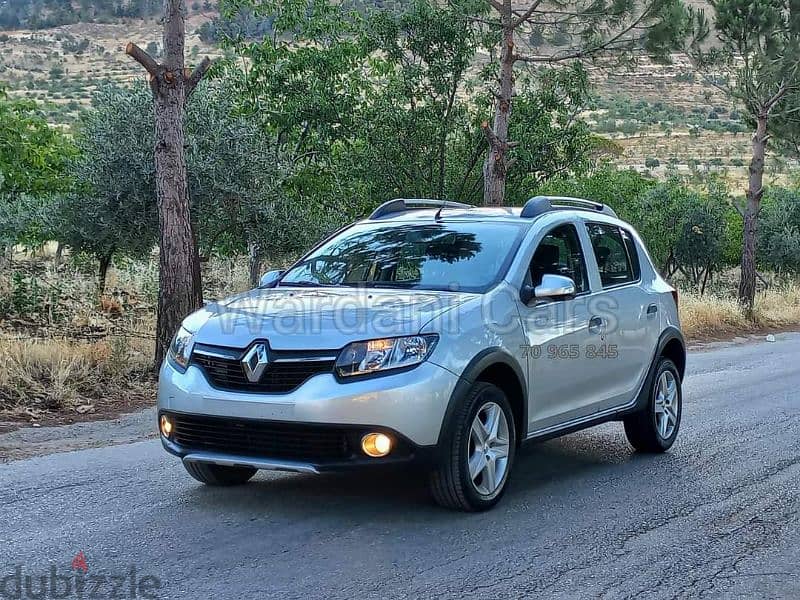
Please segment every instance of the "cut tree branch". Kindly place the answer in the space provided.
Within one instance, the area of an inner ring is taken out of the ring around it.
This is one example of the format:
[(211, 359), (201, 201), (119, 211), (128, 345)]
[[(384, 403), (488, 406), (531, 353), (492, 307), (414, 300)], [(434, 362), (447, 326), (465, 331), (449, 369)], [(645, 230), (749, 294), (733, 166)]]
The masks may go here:
[(142, 49), (133, 42), (128, 42), (125, 52), (145, 68), (152, 78), (156, 78), (160, 69), (159, 65), (146, 51)]
[(212, 62), (207, 55), (195, 68), (186, 81), (186, 98), (189, 98), (198, 84), (211, 66)]

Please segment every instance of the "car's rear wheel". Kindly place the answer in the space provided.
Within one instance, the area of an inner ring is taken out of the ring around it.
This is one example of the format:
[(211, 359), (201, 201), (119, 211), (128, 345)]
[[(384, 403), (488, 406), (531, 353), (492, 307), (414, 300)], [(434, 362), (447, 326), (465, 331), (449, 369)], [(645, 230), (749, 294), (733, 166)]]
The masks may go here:
[(498, 501), (505, 490), (514, 457), (516, 442), (514, 416), (507, 398), (500, 388), (488, 382), (477, 382), (457, 410), (444, 442), (445, 446), (440, 462), (430, 475), (430, 488), (437, 503), (445, 507), (467, 511), (478, 511), (488, 509)]
[(682, 400), (681, 379), (677, 368), (673, 362), (666, 358), (661, 358), (652, 381), (648, 403), (644, 409), (625, 418), (624, 423), (627, 438), (633, 447), (640, 452), (659, 453), (668, 450), (673, 444), (677, 436), (680, 425), (682, 412)]
[(208, 485), (221, 486), (228, 486), (244, 484), (254, 476), (257, 470), (249, 467), (231, 466), (219, 465), (208, 463), (188, 461), (183, 463), (186, 470), (193, 478)]

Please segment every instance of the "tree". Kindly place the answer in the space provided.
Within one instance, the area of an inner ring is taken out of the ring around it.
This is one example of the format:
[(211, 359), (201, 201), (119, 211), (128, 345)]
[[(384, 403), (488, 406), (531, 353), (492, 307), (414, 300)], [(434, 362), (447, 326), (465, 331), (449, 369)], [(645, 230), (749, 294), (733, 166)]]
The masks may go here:
[(155, 171), (153, 159), (154, 130), (151, 98), (145, 89), (134, 90), (113, 86), (104, 86), (92, 98), (92, 109), (84, 113), (75, 141), (79, 153), (70, 165), (69, 172), (75, 184), (75, 191), (61, 196), (47, 219), (54, 238), (75, 250), (92, 255), (99, 261), (98, 286), (100, 295), (104, 292), (106, 273), (114, 255), (118, 253), (142, 257), (152, 251), (158, 240), (158, 214), (155, 198)]
[(762, 213), (760, 217), (760, 233), (758, 241), (758, 249), (762, 264), (780, 273), (800, 274), (800, 194), (795, 190), (772, 188), (764, 195)]
[[(463, 163), (450, 150), (455, 138), (471, 152), (476, 143), (469, 139), (471, 124), (466, 92), (469, 71), (478, 47), (478, 41), (474, 25), (463, 17), (455, 1), (452, 6), (441, 7), (424, 0), (417, 0), (405, 11), (399, 14), (388, 10), (372, 11), (365, 27), (364, 36), (371, 78), (379, 83), (368, 89), (357, 120), (355, 134), (364, 140), (358, 147), (353, 166), (360, 169), (362, 178), (386, 181), (385, 194), (444, 198), (466, 175), (462, 173)], [(462, 198), (463, 188), (455, 194)]]
[[(264, 250), (278, 254), (292, 252), (310, 243), (319, 230), (310, 225), (298, 232), (297, 222), (316, 224), (325, 220), (310, 217), (302, 206), (288, 203), (278, 189), (293, 171), (273, 145), (264, 143), (257, 115), (241, 113), (232, 83), (228, 80), (212, 80), (194, 94), (185, 115), (185, 144), (193, 226), (202, 259), (215, 252), (226, 254), (242, 253), (254, 242), (259, 242)], [(75, 182), (76, 191), (61, 198), (56, 210), (50, 211), (49, 226), (56, 238), (78, 251), (89, 253), (98, 259), (100, 290), (102, 294), (104, 274), (114, 254), (141, 256), (150, 252), (158, 242), (158, 218), (153, 150), (155, 137), (152, 97), (146, 90), (107, 85), (95, 92), (91, 108), (81, 122), (76, 139), (79, 155), (71, 164), (69, 173)], [(256, 265), (251, 265), (255, 282), (260, 275)]]
[[(506, 181), (512, 162), (512, 150), (519, 145), (519, 141), (510, 139), (512, 105), (515, 101), (516, 65), (523, 63), (533, 66), (548, 65), (586, 59), (624, 58), (645, 52), (657, 59), (666, 60), (670, 49), (677, 49), (691, 31), (702, 38), (705, 27), (702, 17), (685, 8), (680, 0), (644, 0), (640, 1), (572, 0), (566, 2), (551, 0), (528, 0), (522, 5), (506, 0), (485, 0), (490, 15), (475, 18), (487, 27), (495, 44), (490, 50), (497, 57), (496, 45), (500, 45), (497, 66), (497, 86), (494, 90), (494, 115), (490, 126), (488, 119), (482, 124), (489, 146), (483, 167), (484, 183), (484, 204), (501, 206), (505, 200)], [(534, 46), (541, 40), (550, 44)]]
[(0, 87), (0, 261), (5, 259), (6, 249), (18, 243), (37, 244), (50, 239), (41, 218), (50, 202), (52, 195), (68, 190), (71, 185), (70, 178), (66, 176), (67, 165), (76, 152), (68, 137), (58, 129), (50, 127), (33, 101), (9, 99), (4, 90)]
[(184, 68), (185, 20), (186, 11), (185, 0), (164, 0), (163, 62), (159, 63), (146, 52), (130, 41), (125, 52), (142, 65), (147, 72), (154, 102), (155, 126), (155, 163), (156, 193), (159, 217), (159, 288), (155, 359), (155, 365), (160, 365), (164, 358), (172, 337), (185, 316), (202, 306), (202, 289), (199, 256), (192, 226), (188, 193), (188, 180), (184, 150), (184, 139), (183, 121), (185, 104), (210, 66), (210, 61), (207, 57), (191, 72)]
[(800, 52), (800, 6), (793, 0), (713, 0), (712, 4), (715, 14), (715, 31), (719, 44), (706, 51), (694, 46), (691, 55), (702, 70), (716, 74), (711, 81), (742, 104), (754, 128), (745, 208), (739, 292), (739, 300), (748, 314), (752, 316), (756, 287), (756, 262), (758, 218), (764, 189), (763, 178), (767, 144), (771, 136), (771, 120), (782, 113), (795, 112), (797, 107), (786, 102), (786, 98), (797, 91), (800, 84), (800, 63), (797, 59)]

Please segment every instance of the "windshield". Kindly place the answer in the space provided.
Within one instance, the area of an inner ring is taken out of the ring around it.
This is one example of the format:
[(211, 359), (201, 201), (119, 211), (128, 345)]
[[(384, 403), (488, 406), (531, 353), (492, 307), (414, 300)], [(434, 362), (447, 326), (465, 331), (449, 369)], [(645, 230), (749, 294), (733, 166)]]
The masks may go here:
[(524, 232), (522, 225), (508, 222), (491, 223), (483, 222), (435, 222), (423, 224), (413, 223), (391, 226), (371, 224), (355, 225), (329, 240), (313, 251), (283, 275), (279, 285), (394, 287), (400, 288), (484, 292), (504, 276)]

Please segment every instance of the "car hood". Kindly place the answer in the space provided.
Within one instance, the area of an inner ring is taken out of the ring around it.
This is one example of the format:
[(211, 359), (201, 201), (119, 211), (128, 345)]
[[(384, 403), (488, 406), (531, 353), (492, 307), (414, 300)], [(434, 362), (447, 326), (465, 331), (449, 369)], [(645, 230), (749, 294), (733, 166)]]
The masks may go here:
[(256, 289), (210, 304), (186, 318), (183, 327), (196, 333), (194, 342), (206, 344), (239, 348), (246, 348), (254, 339), (267, 340), (273, 349), (339, 349), (351, 341), (416, 334), (425, 324), (476, 295), (468, 293), (413, 290), (345, 288), (302, 288), (281, 287), (270, 289)]

